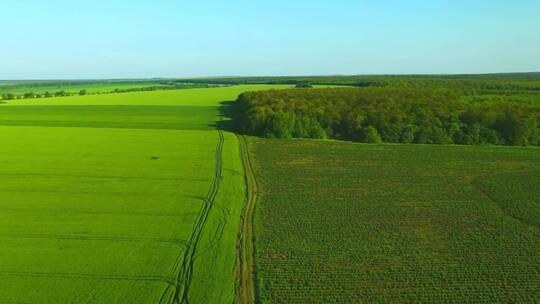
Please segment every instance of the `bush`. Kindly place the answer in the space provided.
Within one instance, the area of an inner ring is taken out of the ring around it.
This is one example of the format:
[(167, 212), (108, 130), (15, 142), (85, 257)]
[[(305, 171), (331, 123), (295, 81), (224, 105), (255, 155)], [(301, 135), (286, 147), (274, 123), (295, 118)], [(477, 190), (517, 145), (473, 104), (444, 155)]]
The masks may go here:
[(370, 143), (381, 143), (382, 141), (381, 137), (378, 132), (374, 127), (370, 126), (367, 127), (362, 129), (362, 133), (361, 137), (363, 142)]
[(307, 83), (299, 83), (294, 87), (299, 88), (312, 88), (313, 86), (311, 84)]

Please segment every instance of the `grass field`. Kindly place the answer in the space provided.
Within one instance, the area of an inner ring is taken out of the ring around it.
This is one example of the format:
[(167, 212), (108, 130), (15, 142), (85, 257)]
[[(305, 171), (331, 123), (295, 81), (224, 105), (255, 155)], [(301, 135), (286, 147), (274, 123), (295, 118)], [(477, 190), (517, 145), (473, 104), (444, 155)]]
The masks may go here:
[(234, 301), (236, 280), (235, 275), (236, 243), (244, 192), (243, 171), (239, 156), (238, 142), (234, 134), (217, 130), (215, 125), (220, 119), (220, 102), (234, 99), (243, 91), (265, 89), (270, 86), (238, 86), (222, 88), (69, 97), (18, 101), (0, 106), (0, 291), (0, 303), (197, 303), (230, 303)]
[(258, 185), (259, 199), (256, 205), (256, 215), (258, 296), (261, 303), (540, 303), (540, 150), (536, 148), (477, 146), (405, 145), (370, 145), (331, 141), (303, 140), (273, 140), (252, 138), (250, 144)]

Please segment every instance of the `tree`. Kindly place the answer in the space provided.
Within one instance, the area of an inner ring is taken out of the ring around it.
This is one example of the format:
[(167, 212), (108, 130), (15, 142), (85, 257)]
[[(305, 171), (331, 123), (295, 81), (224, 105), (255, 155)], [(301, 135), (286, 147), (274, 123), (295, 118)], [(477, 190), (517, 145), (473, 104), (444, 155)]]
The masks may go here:
[(2, 99), (7, 100), (12, 100), (16, 99), (16, 96), (12, 93), (5, 93), (2, 95)]
[(372, 126), (368, 126), (368, 127), (362, 129), (362, 133), (361, 137), (363, 142), (370, 143), (381, 143), (382, 141), (381, 137), (378, 132), (377, 129)]
[(470, 145), (478, 144), (480, 143), (480, 139), (481, 125), (478, 123), (474, 123), (467, 125), (464, 129), (463, 144)]
[(452, 123), (451, 123), (448, 129), (448, 135), (454, 144), (462, 144), (464, 140), (463, 126), (464, 125), (458, 122), (454, 122)]
[(497, 96), (502, 99), (496, 102), (484, 101), (488, 97), (474, 96), (482, 101), (473, 101), (454, 91), (450, 93), (430, 88), (371, 88), (339, 88), (304, 90), (274, 90), (244, 93), (237, 99), (234, 118), (239, 131), (250, 134), (277, 137), (320, 138), (329, 137), (339, 139), (369, 142), (390, 142), (436, 144), (483, 144), (540, 145), (540, 107), (532, 104), (511, 102), (504, 96)]
[(277, 113), (271, 120), (271, 128), (267, 134), (265, 134), (269, 137), (284, 138), (291, 138), (294, 127), (295, 122), (295, 118), (293, 113)]
[(35, 94), (32, 92), (26, 92), (28, 93), (24, 93), (23, 98), (26, 99), (35, 98)]
[(399, 142), (406, 143), (413, 143), (415, 140), (416, 133), (417, 133), (419, 128), (417, 125), (413, 124), (408, 124), (403, 130), (401, 136), (401, 141)]
[(310, 138), (319, 139), (327, 139), (328, 137), (326, 130), (325, 130), (319, 125), (317, 126), (315, 126), (310, 132)]
[(87, 90), (85, 89), (81, 90), (80, 89), (79, 95), (83, 96), (86, 95), (87, 95)]
[(495, 127), (503, 139), (505, 144), (510, 145), (529, 145), (530, 139), (534, 142), (534, 138), (538, 132), (536, 119), (524, 117), (517, 112), (509, 109), (506, 109), (505, 113), (495, 122)]
[(296, 86), (296, 88), (312, 88), (313, 86), (311, 84), (307, 83), (298, 83)]
[(489, 144), (493, 144), (497, 145), (502, 143), (496, 131), (483, 126), (480, 129), (480, 143)]

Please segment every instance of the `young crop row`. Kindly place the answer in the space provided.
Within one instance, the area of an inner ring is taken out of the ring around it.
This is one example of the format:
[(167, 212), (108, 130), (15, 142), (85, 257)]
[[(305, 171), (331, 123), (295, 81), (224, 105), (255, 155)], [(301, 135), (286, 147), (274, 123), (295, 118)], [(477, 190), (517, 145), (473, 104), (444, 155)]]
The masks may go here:
[[(537, 181), (540, 170), (540, 154), (536, 148), (485, 147), (469, 146), (366, 145), (343, 142), (253, 139), (250, 148), (254, 158), (260, 198), (257, 204), (257, 266), (261, 301), (272, 303), (373, 303), (404, 302), (425, 303), (442, 302), (465, 303), (536, 302), (540, 300), (540, 232), (526, 220), (527, 214), (538, 214), (540, 202), (532, 197), (540, 197), (538, 182), (530, 182), (523, 197), (523, 181), (529, 178)], [(490, 199), (491, 189), (506, 183), (504, 199), (516, 198), (519, 204), (514, 205)], [(488, 181), (483, 191), (479, 191), (476, 184)], [(511, 172), (523, 175), (506, 177)]]

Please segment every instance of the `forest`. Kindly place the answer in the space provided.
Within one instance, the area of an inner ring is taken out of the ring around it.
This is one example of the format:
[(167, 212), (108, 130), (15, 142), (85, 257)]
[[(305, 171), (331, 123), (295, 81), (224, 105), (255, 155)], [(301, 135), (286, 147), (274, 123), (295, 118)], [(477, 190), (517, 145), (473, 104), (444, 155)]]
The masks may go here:
[[(233, 107), (235, 127), (241, 133), (274, 138), (329, 138), (371, 143), (387, 142), (392, 143), (449, 144), (540, 145), (540, 107), (537, 94), (524, 93), (513, 86), (519, 86), (519, 82), (513, 83), (493, 81), (501, 86), (483, 88), (489, 92), (480, 94), (469, 86), (446, 80), (454, 86), (400, 86), (348, 88), (274, 90), (255, 92), (248, 92), (240, 95)], [(516, 89), (520, 94), (509, 92)]]
[(503, 73), (499, 74), (477, 74), (455, 75), (360, 75), (342, 76), (338, 75), (334, 76), (290, 76), (268, 77), (239, 77), (205, 78), (179, 79), (174, 80), (175, 82), (186, 83), (200, 83), (236, 85), (241, 84), (289, 84), (294, 85), (308, 83), (314, 85), (336, 85), (362, 87), (408, 87), (433, 88), (433, 87), (458, 89), (469, 93), (484, 92), (487, 90), (509, 90), (540, 91), (540, 73)]

